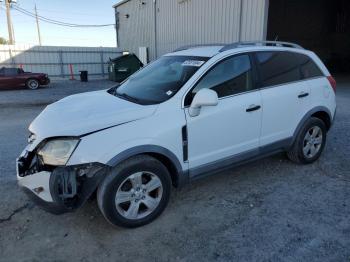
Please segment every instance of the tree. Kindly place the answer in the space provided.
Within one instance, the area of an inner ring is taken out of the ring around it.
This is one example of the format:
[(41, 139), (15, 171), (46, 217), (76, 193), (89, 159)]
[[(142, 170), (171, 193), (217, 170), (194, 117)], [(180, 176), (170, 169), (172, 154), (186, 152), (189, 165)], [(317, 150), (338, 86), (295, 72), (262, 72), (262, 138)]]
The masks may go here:
[(5, 38), (1, 37), (0, 38), (0, 44), (3, 45), (8, 44), (8, 42)]

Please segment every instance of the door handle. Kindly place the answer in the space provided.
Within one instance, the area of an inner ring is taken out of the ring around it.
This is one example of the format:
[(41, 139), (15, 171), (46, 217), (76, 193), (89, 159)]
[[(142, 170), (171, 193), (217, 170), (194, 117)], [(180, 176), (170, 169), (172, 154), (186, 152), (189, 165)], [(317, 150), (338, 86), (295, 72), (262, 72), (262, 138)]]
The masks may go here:
[(306, 92), (302, 92), (298, 95), (298, 98), (300, 98), (306, 97), (310, 94)]
[(246, 110), (246, 112), (250, 112), (255, 111), (260, 109), (262, 107), (259, 105), (253, 105), (249, 106)]

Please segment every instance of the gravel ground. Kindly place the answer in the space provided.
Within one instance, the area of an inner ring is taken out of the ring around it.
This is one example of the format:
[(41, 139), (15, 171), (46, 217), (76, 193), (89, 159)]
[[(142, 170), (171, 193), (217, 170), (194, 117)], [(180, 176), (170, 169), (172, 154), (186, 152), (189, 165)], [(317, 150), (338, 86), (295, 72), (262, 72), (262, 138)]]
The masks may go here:
[(47, 103), (72, 93), (106, 88), (114, 84), (107, 81), (94, 81), (84, 84), (77, 82), (61, 82), (53, 83), (51, 88), (34, 91), (25, 90), (0, 92), (0, 225), (0, 261), (204, 261), (350, 261), (350, 95), (350, 78), (338, 78), (337, 106), (337, 120), (328, 135), (328, 141), (324, 152), (319, 161), (311, 165), (299, 166), (292, 163), (282, 154), (251, 163), (198, 181), (179, 190), (174, 190), (169, 205), (163, 214), (154, 222), (146, 226), (132, 230), (112, 227), (104, 220), (97, 207), (96, 201), (89, 202), (81, 209), (74, 213), (57, 216), (45, 212), (33, 205), (17, 187), (15, 177), (15, 159), (24, 147), (26, 143), (28, 125)]

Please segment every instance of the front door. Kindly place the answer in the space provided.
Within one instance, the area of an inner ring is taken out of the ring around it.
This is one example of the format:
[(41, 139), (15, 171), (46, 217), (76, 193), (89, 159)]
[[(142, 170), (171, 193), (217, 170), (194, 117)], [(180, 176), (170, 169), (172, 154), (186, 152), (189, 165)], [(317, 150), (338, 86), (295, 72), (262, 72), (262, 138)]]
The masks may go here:
[(2, 76), (0, 77), (1, 79), (2, 84), (0, 85), (4, 88), (8, 88), (21, 86), (22, 80), (19, 76), (18, 78), (18, 69), (16, 68), (4, 68), (4, 70)]
[(199, 115), (194, 117), (189, 116), (188, 107), (185, 110), (187, 123), (188, 141), (188, 158), (190, 170), (190, 176), (195, 176), (201, 173), (228, 163), (235, 157), (239, 158), (252, 154), (257, 153), (259, 146), (259, 140), (262, 116), (262, 104), (260, 91), (255, 89), (255, 81), (253, 81), (253, 72), (249, 55), (245, 54), (229, 57), (219, 62), (210, 69), (187, 95), (185, 101), (185, 106), (189, 106), (194, 95), (202, 88), (209, 88), (217, 92), (219, 99), (218, 106), (202, 107)]

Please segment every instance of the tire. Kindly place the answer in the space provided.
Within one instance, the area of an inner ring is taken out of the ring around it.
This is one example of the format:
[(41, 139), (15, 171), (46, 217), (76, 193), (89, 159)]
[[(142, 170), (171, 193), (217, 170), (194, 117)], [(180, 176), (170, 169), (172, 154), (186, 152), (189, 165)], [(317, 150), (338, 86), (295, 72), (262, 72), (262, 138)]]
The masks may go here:
[(168, 170), (159, 160), (147, 155), (139, 155), (125, 161), (114, 168), (110, 172), (98, 187), (97, 194), (97, 201), (100, 209), (107, 221), (114, 225), (124, 227), (132, 228), (141, 226), (150, 223), (160, 215), (166, 207), (169, 200), (171, 188), (171, 178)]
[(288, 158), (292, 161), (299, 164), (308, 164), (312, 163), (317, 160), (320, 156), (324, 148), (326, 142), (327, 130), (324, 122), (318, 118), (312, 117), (308, 119), (300, 130), (292, 147), (287, 153)]
[(26, 87), (29, 89), (34, 90), (38, 89), (40, 85), (39, 81), (36, 79), (28, 79), (26, 83)]

